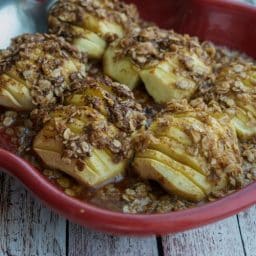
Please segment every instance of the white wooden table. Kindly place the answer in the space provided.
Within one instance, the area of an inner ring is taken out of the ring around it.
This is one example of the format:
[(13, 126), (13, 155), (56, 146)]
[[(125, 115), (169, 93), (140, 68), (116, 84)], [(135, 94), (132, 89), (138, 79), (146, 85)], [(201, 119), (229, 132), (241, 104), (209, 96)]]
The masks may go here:
[[(142, 255), (149, 256), (161, 255), (170, 256), (256, 256), (256, 206), (244, 212), (220, 222), (205, 227), (190, 231), (173, 235), (158, 237), (153, 236), (145, 238), (116, 237), (92, 231), (74, 224), (57, 215), (42, 205), (31, 197), (30, 193), (25, 190), (19, 182), (0, 172), (0, 256), (99, 256), (103, 255), (116, 256), (138, 256)], [(247, 0), (252, 3), (256, 0)]]

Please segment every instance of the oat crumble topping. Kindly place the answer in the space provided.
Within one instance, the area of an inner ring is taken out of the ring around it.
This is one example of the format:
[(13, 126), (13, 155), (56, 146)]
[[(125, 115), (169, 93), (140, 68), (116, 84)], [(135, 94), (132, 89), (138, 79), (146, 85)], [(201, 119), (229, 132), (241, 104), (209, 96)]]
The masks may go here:
[[(53, 35), (43, 34), (26, 34), (15, 38), (14, 38), (10, 47), (0, 52), (0, 75), (5, 74), (16, 79), (19, 82), (29, 88), (32, 99), (32, 103), (36, 106), (40, 106), (53, 105), (59, 102), (63, 97), (63, 92), (78, 89), (73, 85), (77, 85), (76, 80), (80, 79), (86, 75), (86, 71), (85, 66), (87, 62), (87, 59), (85, 55), (76, 51), (73, 47), (64, 41), (64, 40)], [(0, 88), (7, 85), (4, 84), (0, 84)]]
[[(53, 7), (50, 11), (49, 18), (49, 32), (65, 37), (66, 40), (72, 42), (74, 38), (81, 36), (84, 32), (84, 30), (78, 29), (74, 30), (70, 24), (78, 26), (81, 28), (83, 27), (83, 22), (85, 14), (90, 14), (97, 18), (101, 20), (106, 20), (121, 25), (125, 33), (130, 30), (134, 27), (137, 27), (140, 21), (137, 9), (134, 4), (127, 4), (118, 0), (106, 0), (102, 1), (86, 0), (59, 0)], [(115, 34), (105, 34), (107, 35), (102, 35), (106, 41), (110, 42), (116, 39), (117, 35)]]
[[(64, 146), (63, 157), (66, 160), (74, 158), (79, 160), (90, 156), (93, 148), (106, 149), (113, 153), (113, 161), (117, 162), (130, 157), (132, 148), (131, 139), (126, 133), (119, 130), (110, 123), (97, 111), (87, 107), (63, 106), (58, 106), (52, 116), (50, 123), (56, 132), (56, 136), (61, 140)], [(81, 132), (72, 132), (69, 125), (76, 125), (78, 119), (83, 124)]]
[[(133, 94), (128, 87), (119, 83), (114, 82), (107, 77), (103, 77), (95, 79), (89, 76), (86, 80), (81, 81), (83, 85), (79, 86), (83, 89), (75, 91), (71, 94), (70, 98), (72, 103), (72, 97), (80, 96), (80, 100), (79, 105), (86, 105), (91, 107), (97, 110), (104, 115), (105, 114), (108, 120), (123, 131), (128, 133), (132, 133), (141, 128), (145, 125), (146, 118), (141, 105), (136, 102)], [(95, 95), (88, 95), (89, 90), (95, 91)], [(100, 92), (100, 96), (98, 95)]]
[(172, 30), (168, 30), (160, 29), (155, 26), (151, 26), (144, 28), (136, 28), (129, 34), (125, 38), (121, 39), (117, 42), (112, 43), (116, 46), (117, 57), (129, 56), (131, 59), (138, 67), (153, 66), (157, 64), (160, 61), (172, 56), (178, 55), (179, 60), (185, 65), (188, 71), (191, 71), (200, 76), (204, 75), (209, 72), (206, 70), (198, 69), (201, 68), (193, 64), (193, 59), (189, 55), (185, 54), (186, 52), (192, 54), (192, 53), (198, 56), (201, 60), (207, 64), (211, 64), (211, 59), (207, 52), (205, 51), (196, 37), (191, 37), (188, 35), (181, 35), (176, 33)]

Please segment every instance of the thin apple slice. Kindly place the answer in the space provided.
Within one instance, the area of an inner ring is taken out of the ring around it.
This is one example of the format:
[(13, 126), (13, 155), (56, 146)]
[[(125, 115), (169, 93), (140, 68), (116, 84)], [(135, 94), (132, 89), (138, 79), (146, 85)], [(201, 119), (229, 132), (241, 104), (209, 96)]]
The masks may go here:
[(17, 109), (24, 110), (24, 111), (29, 110), (33, 107), (32, 100), (31, 98), (29, 89), (22, 83), (12, 78), (7, 75), (4, 74), (0, 76), (0, 104), (5, 107), (13, 109)]
[(87, 31), (82, 35), (84, 36), (74, 39), (73, 44), (79, 51), (87, 53), (89, 58), (97, 59), (101, 59), (104, 53), (106, 46), (106, 42), (99, 37), (95, 33), (88, 31)]
[(153, 159), (141, 158), (139, 157), (134, 159), (133, 165), (138, 174), (139, 173), (142, 178), (146, 179), (150, 179), (158, 181), (164, 188), (170, 192), (192, 201), (198, 201), (202, 200), (205, 196), (204, 192), (184, 175), (172, 168), (168, 166), (161, 162), (157, 161)]
[(193, 169), (188, 166), (185, 165), (178, 162), (166, 155), (158, 151), (148, 149), (143, 152), (136, 155), (140, 158), (145, 158), (155, 160), (170, 167), (171, 168), (176, 171), (179, 172), (189, 179), (197, 186), (204, 191), (204, 193), (208, 194), (210, 193), (212, 184), (208, 181), (206, 176), (205, 176)]
[(101, 37), (94, 32), (91, 31), (75, 25), (73, 25), (69, 23), (64, 23), (57, 17), (50, 15), (48, 19), (49, 24), (51, 32), (55, 34), (61, 33), (61, 35), (65, 37), (74, 47), (80, 51), (85, 53), (88, 54), (88, 57), (94, 59), (100, 59), (103, 55), (104, 52), (107, 45), (106, 41)]
[(194, 93), (197, 89), (197, 84), (192, 79), (188, 78), (176, 73), (176, 69), (183, 69), (176, 57), (172, 57), (174, 58), (169, 58), (160, 62), (155, 66), (147, 68), (147, 67), (143, 68), (140, 72), (140, 76), (149, 94), (153, 97), (156, 102), (160, 103), (164, 103), (169, 101), (173, 99), (181, 99), (185, 98), (189, 99)]
[(199, 155), (200, 156), (194, 156), (186, 152), (186, 147), (185, 147), (178, 142), (167, 137), (159, 137), (159, 141), (155, 143), (153, 143), (149, 145), (149, 149), (153, 149), (163, 153), (169, 156), (177, 161), (190, 167), (201, 173), (203, 175), (207, 175), (207, 163), (204, 158)]
[(103, 72), (114, 80), (126, 85), (132, 90), (138, 85), (141, 81), (139, 74), (139, 69), (134, 65), (132, 63), (128, 57), (117, 57), (115, 53), (115, 49), (114, 46), (110, 46), (106, 51), (103, 58)]

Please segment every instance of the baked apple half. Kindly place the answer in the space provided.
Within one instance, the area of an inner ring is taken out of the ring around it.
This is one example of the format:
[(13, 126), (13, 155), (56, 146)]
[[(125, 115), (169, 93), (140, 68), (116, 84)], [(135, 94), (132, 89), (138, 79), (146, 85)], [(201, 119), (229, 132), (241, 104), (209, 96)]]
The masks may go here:
[(148, 27), (140, 29), (136, 28), (129, 34), (125, 37), (111, 44), (105, 53), (103, 59), (104, 73), (115, 80), (128, 85), (133, 90), (142, 80), (148, 92), (154, 99), (158, 103), (164, 103), (174, 99), (188, 99), (194, 94), (197, 89), (199, 84), (210, 75), (211, 71), (210, 62), (210, 58), (205, 50), (201, 46), (198, 40), (187, 35), (183, 36), (171, 31), (163, 30), (156, 27)]
[(43, 106), (56, 104), (62, 98), (65, 91), (73, 91), (73, 85), (75, 80), (86, 75), (86, 59), (84, 55), (79, 53), (63, 40), (53, 35), (39, 34), (26, 34), (15, 38), (14, 38), (10, 47), (0, 52), (0, 105), (9, 108), (19, 111), (27, 111), (31, 110), (36, 106)]
[(123, 37), (132, 27), (136, 26), (139, 21), (139, 18), (137, 10), (134, 5), (129, 5), (117, 0), (98, 0), (94, 1), (86, 0), (58, 0), (50, 11), (48, 19), (49, 28), (49, 32), (64, 37), (79, 50), (87, 53), (90, 58), (99, 59), (101, 58), (109, 41)]
[(256, 134), (256, 65), (247, 61), (242, 62), (238, 62), (234, 61), (224, 66), (219, 72), (216, 79), (216, 83), (212, 86), (209, 92), (203, 95), (207, 102), (211, 103), (215, 101), (219, 104), (223, 111), (228, 113), (232, 119), (232, 122), (236, 129), (238, 136), (243, 140), (247, 140), (253, 138)]
[(241, 159), (236, 134), (229, 117), (225, 114), (219, 113), (211, 113), (204, 110), (192, 108), (184, 100), (181, 102), (169, 103), (166, 110), (160, 113), (147, 132), (138, 137), (139, 145), (145, 144), (136, 154), (133, 164), (134, 169), (142, 178), (155, 180), (168, 191), (191, 201), (200, 201), (204, 199), (212, 193), (217, 194), (221, 192), (227, 191), (230, 186), (235, 186), (239, 184), (239, 176), (241, 173)]
[(96, 187), (117, 176), (123, 175), (126, 167), (132, 155), (131, 144), (130, 138), (126, 133), (122, 132), (107, 120), (104, 115), (100, 114), (98, 111), (86, 106), (85, 107), (69, 106), (61, 107), (57, 108), (49, 117), (43, 128), (34, 139), (33, 148), (37, 154), (48, 167), (62, 171), (68, 174), (76, 179), (80, 182), (90, 187)]

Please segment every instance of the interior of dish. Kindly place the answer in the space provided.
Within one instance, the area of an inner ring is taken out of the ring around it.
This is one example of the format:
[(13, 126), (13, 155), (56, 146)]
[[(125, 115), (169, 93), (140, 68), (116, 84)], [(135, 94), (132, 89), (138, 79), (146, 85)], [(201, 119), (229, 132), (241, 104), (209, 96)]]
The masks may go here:
[(9, 141), (8, 149), (17, 153), (37, 167), (49, 179), (68, 195), (114, 211), (129, 213), (159, 213), (180, 210), (218, 199), (247, 185), (256, 179), (255, 163), (256, 159), (255, 135), (256, 131), (256, 61), (243, 54), (216, 46), (210, 42), (201, 42), (196, 38), (161, 29), (156, 26), (141, 19), (135, 7), (118, 1), (59, 0), (49, 12), (49, 34), (22, 35), (14, 39), (9, 48), (0, 52), (0, 103), (1, 109), (0, 124), (1, 138)]

